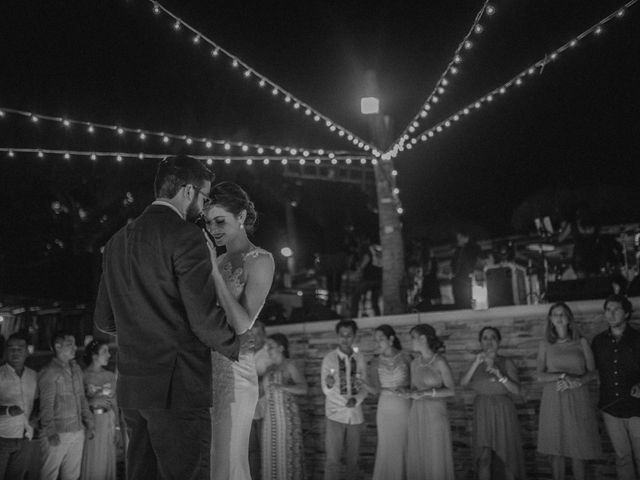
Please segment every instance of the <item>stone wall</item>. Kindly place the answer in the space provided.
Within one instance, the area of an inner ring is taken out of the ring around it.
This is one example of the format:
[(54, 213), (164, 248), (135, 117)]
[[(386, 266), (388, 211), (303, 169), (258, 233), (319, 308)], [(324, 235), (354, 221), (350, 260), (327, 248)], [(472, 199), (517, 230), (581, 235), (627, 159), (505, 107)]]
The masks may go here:
[[(536, 453), (538, 415), (541, 386), (534, 381), (537, 348), (544, 331), (545, 320), (549, 305), (527, 305), (495, 308), (483, 311), (453, 311), (411, 314), (399, 316), (357, 319), (359, 330), (356, 343), (369, 360), (374, 356), (373, 330), (384, 322), (394, 327), (405, 349), (409, 346), (409, 329), (419, 323), (427, 323), (433, 326), (446, 345), (446, 356), (457, 382), (479, 350), (477, 336), (480, 329), (488, 324), (499, 328), (502, 334), (501, 354), (510, 357), (518, 367), (523, 392), (516, 402), (522, 433), (528, 478), (552, 478), (547, 458)], [(268, 327), (268, 333), (282, 332), (288, 336), (292, 358), (303, 370), (309, 385), (309, 394), (300, 399), (306, 467), (310, 479), (321, 479), (324, 471), (324, 399), (320, 384), (320, 369), (323, 356), (336, 346), (334, 329), (336, 321), (319, 322)], [(457, 387), (457, 395), (448, 401), (453, 438), (456, 479), (461, 480), (474, 479), (471, 455), (471, 428), (473, 392)], [(364, 403), (365, 427), (363, 431), (361, 451), (361, 463), (365, 479), (371, 478), (375, 458), (376, 438), (375, 414), (377, 399), (370, 396)], [(607, 327), (602, 315), (603, 301), (570, 302), (581, 332), (588, 340)], [(612, 449), (600, 419), (600, 428), (605, 457), (601, 460), (592, 462), (589, 467), (591, 478), (616, 478)], [(631, 324), (640, 328), (640, 314), (635, 314)], [(591, 388), (594, 403), (598, 400), (595, 381)], [(640, 298), (634, 298), (634, 311), (640, 310)]]

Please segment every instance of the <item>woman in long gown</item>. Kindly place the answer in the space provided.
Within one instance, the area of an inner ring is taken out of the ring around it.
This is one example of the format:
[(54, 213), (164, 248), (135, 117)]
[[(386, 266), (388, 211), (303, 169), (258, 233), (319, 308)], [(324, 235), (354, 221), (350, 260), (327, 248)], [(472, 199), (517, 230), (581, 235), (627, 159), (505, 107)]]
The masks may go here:
[(117, 416), (116, 393), (116, 382), (114, 373), (104, 368), (109, 363), (110, 355), (107, 342), (99, 340), (93, 340), (85, 347), (84, 360), (88, 366), (83, 373), (83, 379), (85, 394), (94, 417), (95, 427), (95, 434), (93, 438), (85, 437), (81, 467), (81, 478), (95, 480), (116, 480), (116, 426)]
[(265, 408), (262, 432), (262, 480), (304, 480), (304, 454), (301, 423), (298, 406), (295, 399), (295, 395), (305, 395), (308, 389), (306, 381), (303, 375), (289, 359), (289, 349), (288, 340), (285, 335), (276, 333), (270, 336), (267, 342), (268, 353), (272, 363), (263, 377), (263, 383), (265, 395)]
[(524, 480), (524, 458), (518, 420), (515, 406), (509, 394), (520, 395), (520, 387), (516, 368), (513, 361), (497, 354), (501, 338), (500, 331), (494, 327), (488, 326), (480, 329), (479, 340), (483, 350), (478, 354), (461, 380), (461, 386), (470, 385), (477, 393), (474, 402), (473, 433), (474, 456), (479, 480), (488, 480), (498, 477), (498, 471), (508, 480)]
[(537, 358), (537, 380), (544, 384), (540, 407), (537, 452), (550, 455), (554, 480), (565, 479), (565, 457), (571, 458), (573, 477), (580, 480), (586, 477), (586, 460), (601, 458), (601, 449), (595, 409), (589, 395), (587, 383), (595, 379), (595, 364), (592, 351), (586, 339), (580, 337), (576, 327), (571, 309), (561, 301), (551, 306), (548, 313), (545, 337), (540, 343)]
[(211, 478), (215, 480), (251, 480), (248, 453), (251, 426), (258, 399), (258, 379), (254, 358), (254, 345), (251, 328), (261, 309), (272, 284), (274, 269), (273, 256), (268, 252), (250, 243), (247, 234), (252, 231), (257, 215), (253, 204), (244, 190), (235, 183), (223, 182), (213, 186), (211, 194), (212, 200), (211, 205), (204, 213), (208, 230), (216, 245), (226, 247), (226, 252), (218, 258), (214, 246), (208, 241), (213, 265), (213, 275), (219, 303), (225, 311), (230, 324), (241, 337), (241, 347), (238, 363), (212, 351), (213, 392), (211, 466)]
[(371, 384), (363, 381), (363, 385), (370, 393), (379, 395), (376, 417), (377, 429), (377, 444), (373, 480), (405, 480), (405, 464), (403, 460), (406, 454), (408, 419), (411, 401), (406, 395), (410, 382), (409, 376), (411, 357), (404, 352), (393, 328), (387, 324), (376, 327), (374, 334), (378, 355), (371, 364)]
[(454, 472), (451, 432), (446, 403), (446, 399), (455, 395), (453, 378), (448, 363), (439, 352), (445, 347), (431, 326), (423, 323), (414, 327), (410, 332), (414, 351), (420, 354), (411, 364), (411, 391), (408, 396), (413, 399), (409, 415), (407, 454), (407, 480), (451, 480), (455, 479)]

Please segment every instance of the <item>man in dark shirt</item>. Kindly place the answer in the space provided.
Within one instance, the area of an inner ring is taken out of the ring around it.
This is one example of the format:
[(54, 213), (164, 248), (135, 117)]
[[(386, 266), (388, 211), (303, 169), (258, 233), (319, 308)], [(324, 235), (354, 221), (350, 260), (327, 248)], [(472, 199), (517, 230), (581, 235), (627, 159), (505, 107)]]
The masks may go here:
[[(623, 295), (613, 294), (606, 299), (604, 305), (604, 316), (610, 328), (594, 337), (592, 344), (596, 367), (600, 378), (600, 392), (599, 407), (602, 412), (605, 425), (615, 450), (617, 474), (619, 479), (630, 480), (640, 478), (640, 333), (628, 325), (632, 310), (631, 302)], [(634, 474), (634, 459), (638, 474)]]

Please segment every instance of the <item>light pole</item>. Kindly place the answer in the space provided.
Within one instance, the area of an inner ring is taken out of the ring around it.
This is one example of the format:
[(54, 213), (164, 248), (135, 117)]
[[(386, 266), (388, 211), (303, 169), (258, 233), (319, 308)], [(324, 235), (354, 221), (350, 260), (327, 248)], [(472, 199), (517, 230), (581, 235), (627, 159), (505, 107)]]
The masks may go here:
[[(377, 160), (373, 167), (376, 184), (380, 241), (382, 249), (383, 280), (382, 287), (384, 315), (405, 313), (405, 303), (402, 296), (401, 283), (404, 276), (404, 246), (402, 234), (402, 223), (400, 217), (401, 212), (394, 192), (397, 172), (394, 167), (392, 158), (386, 156)], [(385, 152), (393, 140), (390, 116), (382, 114), (380, 109), (379, 92), (375, 72), (367, 72), (365, 90), (367, 96), (361, 99), (361, 114), (368, 115), (371, 140), (375, 147), (381, 152)]]

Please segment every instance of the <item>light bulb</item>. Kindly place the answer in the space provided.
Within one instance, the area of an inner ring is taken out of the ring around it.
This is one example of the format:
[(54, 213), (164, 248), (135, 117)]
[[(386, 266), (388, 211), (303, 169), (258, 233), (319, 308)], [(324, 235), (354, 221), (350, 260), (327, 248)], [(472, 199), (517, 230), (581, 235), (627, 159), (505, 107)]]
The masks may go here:
[(269, 158), (265, 158), (263, 161), (263, 164), (268, 165), (270, 163), (270, 159)]
[(37, 154), (39, 158), (43, 158), (44, 156), (43, 152), (42, 151), (38, 151), (38, 154)]
[(94, 133), (94, 127), (91, 125), (89, 125), (87, 129), (89, 133)]
[(212, 57), (218, 57), (219, 55), (219, 50), (218, 48), (214, 48), (211, 52)]
[(189, 145), (191, 145), (193, 142), (191, 138), (187, 137), (185, 140), (185, 142)]
[(206, 162), (207, 164), (207, 165), (211, 166), (213, 164), (213, 160), (212, 158), (208, 158)]
[(272, 95), (276, 96), (278, 93), (278, 89), (274, 87), (272, 90)]
[(116, 157), (116, 159), (118, 162), (122, 162), (123, 158), (122, 156), (118, 154)]
[(70, 124), (69, 120), (65, 119), (64, 121), (63, 119), (63, 124), (65, 127), (69, 127), (70, 125)]
[(477, 24), (474, 29), (475, 33), (478, 34), (482, 33), (484, 29), (482, 25), (481, 24)]
[(464, 42), (464, 48), (468, 50), (472, 48), (473, 47), (473, 43), (470, 41), (468, 40)]
[(64, 154), (64, 158), (68, 160), (70, 159), (70, 155), (68, 152)]
[(225, 164), (229, 164), (231, 163), (231, 159), (228, 157), (226, 158), (225, 159)]
[(486, 13), (489, 15), (493, 15), (495, 12), (495, 7), (492, 5), (488, 5), (486, 8)]
[(90, 157), (91, 160), (94, 161), (98, 158), (97, 157), (93, 152)]
[(212, 146), (212, 142), (210, 141), (206, 141), (205, 145), (206, 147), (206, 148), (210, 149)]
[(180, 22), (178, 21), (176, 21), (173, 26), (174, 30), (179, 30), (181, 26)]
[(33, 115), (32, 116), (31, 118), (32, 122), (37, 123), (39, 120), (37, 116)]
[(160, 8), (156, 3), (153, 8), (153, 13), (157, 15), (158, 14), (161, 12)]
[(146, 138), (146, 134), (143, 132), (141, 132), (139, 136), (139, 137), (141, 140), (145, 140)]
[(123, 135), (124, 133), (124, 132), (123, 128), (119, 127), (118, 126), (117, 131), (118, 135)]
[(169, 143), (169, 138), (167, 136), (163, 136), (163, 143)]
[(264, 149), (261, 147), (260, 146), (257, 150), (257, 153), (261, 155), (262, 154), (264, 153)]
[(193, 43), (196, 44), (198, 44), (200, 41), (200, 37), (201, 36), (197, 35), (193, 38)]

